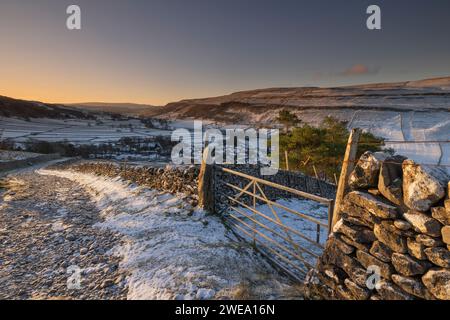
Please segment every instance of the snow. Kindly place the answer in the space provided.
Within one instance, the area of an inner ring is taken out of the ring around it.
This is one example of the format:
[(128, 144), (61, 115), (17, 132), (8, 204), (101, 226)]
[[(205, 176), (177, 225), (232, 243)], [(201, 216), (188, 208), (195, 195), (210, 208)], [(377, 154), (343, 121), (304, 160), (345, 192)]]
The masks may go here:
[(18, 143), (22, 143), (32, 139), (40, 141), (59, 142), (68, 141), (75, 144), (90, 144), (110, 142), (115, 142), (125, 137), (139, 137), (144, 138), (154, 136), (170, 136), (172, 131), (146, 128), (143, 123), (137, 120), (121, 120), (115, 121), (104, 119), (100, 122), (85, 120), (64, 120), (40, 118), (38, 119), (33, 118), (28, 121), (21, 119), (0, 117), (0, 128), (4, 130), (2, 138), (6, 139), (9, 138)]
[(32, 153), (28, 152), (14, 151), (0, 150), (0, 162), (6, 162), (19, 160), (23, 160), (36, 157), (40, 155), (41, 154)]
[(274, 271), (248, 244), (238, 241), (232, 233), (226, 229), (219, 217), (206, 215), (203, 211), (195, 210), (184, 200), (182, 195), (173, 195), (126, 184), (118, 178), (112, 179), (69, 171), (39, 170), (41, 175), (54, 175), (76, 181), (88, 190), (101, 211), (104, 222), (95, 225), (100, 228), (106, 228), (117, 232), (123, 236), (124, 244), (115, 247), (111, 253), (122, 257), (120, 268), (126, 270), (129, 275), (127, 279), (129, 288), (128, 299), (208, 299), (233, 298), (236, 291), (242, 284), (250, 283), (258, 298), (267, 299), (281, 296), (288, 287), (287, 280)]

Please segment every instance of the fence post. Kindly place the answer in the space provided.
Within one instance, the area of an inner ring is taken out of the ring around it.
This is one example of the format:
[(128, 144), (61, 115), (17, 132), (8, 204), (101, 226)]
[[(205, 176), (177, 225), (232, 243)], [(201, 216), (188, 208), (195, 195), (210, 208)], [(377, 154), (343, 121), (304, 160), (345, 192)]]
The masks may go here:
[(288, 151), (286, 150), (285, 150), (284, 154), (285, 153), (286, 169), (288, 172), (289, 170), (289, 164)]
[(199, 176), (198, 189), (198, 195), (199, 199), (198, 203), (199, 207), (211, 213), (214, 213), (214, 177), (214, 168), (213, 164), (209, 164), (208, 158), (210, 157), (209, 148), (210, 147), (206, 147), (203, 154)]
[(354, 167), (356, 159), (358, 145), (361, 133), (361, 130), (357, 128), (351, 130), (351, 132), (349, 137), (340, 175), (339, 182), (337, 187), (336, 198), (334, 205), (332, 224), (330, 229), (332, 230), (335, 224), (339, 221), (340, 217), (340, 210), (341, 204), (347, 188), (348, 178)]

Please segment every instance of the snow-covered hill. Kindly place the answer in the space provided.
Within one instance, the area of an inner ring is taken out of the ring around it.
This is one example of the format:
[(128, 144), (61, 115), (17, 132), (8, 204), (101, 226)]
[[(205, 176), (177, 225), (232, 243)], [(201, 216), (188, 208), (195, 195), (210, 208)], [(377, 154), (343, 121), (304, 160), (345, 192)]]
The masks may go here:
[(450, 144), (444, 141), (450, 140), (450, 77), (405, 82), (372, 84), (329, 88), (306, 87), (300, 88), (272, 88), (238, 92), (225, 96), (203, 99), (185, 100), (167, 105), (164, 112), (161, 116), (170, 119), (203, 119), (221, 126), (228, 125), (271, 126), (275, 123), (280, 110), (286, 109), (294, 113), (305, 123), (319, 125), (325, 117), (331, 116), (348, 123), (349, 128), (358, 127), (371, 132), (390, 141), (409, 142), (407, 143), (388, 143), (389, 147), (422, 163), (450, 165)]

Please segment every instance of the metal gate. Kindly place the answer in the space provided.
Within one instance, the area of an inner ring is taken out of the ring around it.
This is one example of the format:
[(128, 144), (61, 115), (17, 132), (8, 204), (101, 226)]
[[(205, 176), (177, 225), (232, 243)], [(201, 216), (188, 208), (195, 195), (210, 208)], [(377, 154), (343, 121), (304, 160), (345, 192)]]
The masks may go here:
[[(236, 234), (241, 239), (252, 243), (256, 249), (274, 264), (294, 279), (301, 281), (310, 269), (314, 268), (316, 262), (323, 250), (323, 244), (326, 240), (330, 231), (334, 204), (334, 200), (321, 197), (223, 167), (215, 166), (214, 170), (219, 170), (223, 174), (238, 176), (242, 186), (238, 186), (228, 182), (221, 182), (221, 190), (217, 190), (217, 196), (227, 200), (225, 210), (221, 210), (224, 221)], [(305, 213), (298, 209), (299, 204), (304, 209), (311, 210)], [(277, 194), (282, 194), (281, 199), (272, 195), (276, 189)], [(313, 209), (317, 206), (317, 212)]]

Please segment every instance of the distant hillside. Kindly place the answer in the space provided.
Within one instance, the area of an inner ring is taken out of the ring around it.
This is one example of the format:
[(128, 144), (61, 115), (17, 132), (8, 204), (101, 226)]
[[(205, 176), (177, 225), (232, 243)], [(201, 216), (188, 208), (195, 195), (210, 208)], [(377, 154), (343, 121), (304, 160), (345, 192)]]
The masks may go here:
[(86, 103), (69, 104), (71, 107), (83, 110), (114, 113), (125, 115), (134, 116), (150, 116), (154, 114), (158, 114), (161, 110), (161, 107), (154, 106), (150, 105), (141, 104), (125, 103), (114, 103), (92, 102)]
[(397, 111), (401, 112), (416, 111), (450, 111), (450, 77), (440, 78), (406, 82), (373, 84), (326, 88), (312, 87), (260, 89), (233, 93), (229, 95), (209, 98), (185, 100), (168, 104), (158, 116), (170, 119), (198, 118), (220, 122), (231, 123), (262, 123), (273, 122), (281, 109), (289, 109), (302, 115), (302, 113), (318, 112), (324, 115), (361, 110)]
[(44, 118), (65, 119), (70, 118), (91, 119), (95, 119), (95, 114), (67, 107), (63, 105), (53, 104), (15, 99), (3, 96), (0, 96), (0, 116), (7, 117), (14, 117), (27, 119), (28, 118)]

